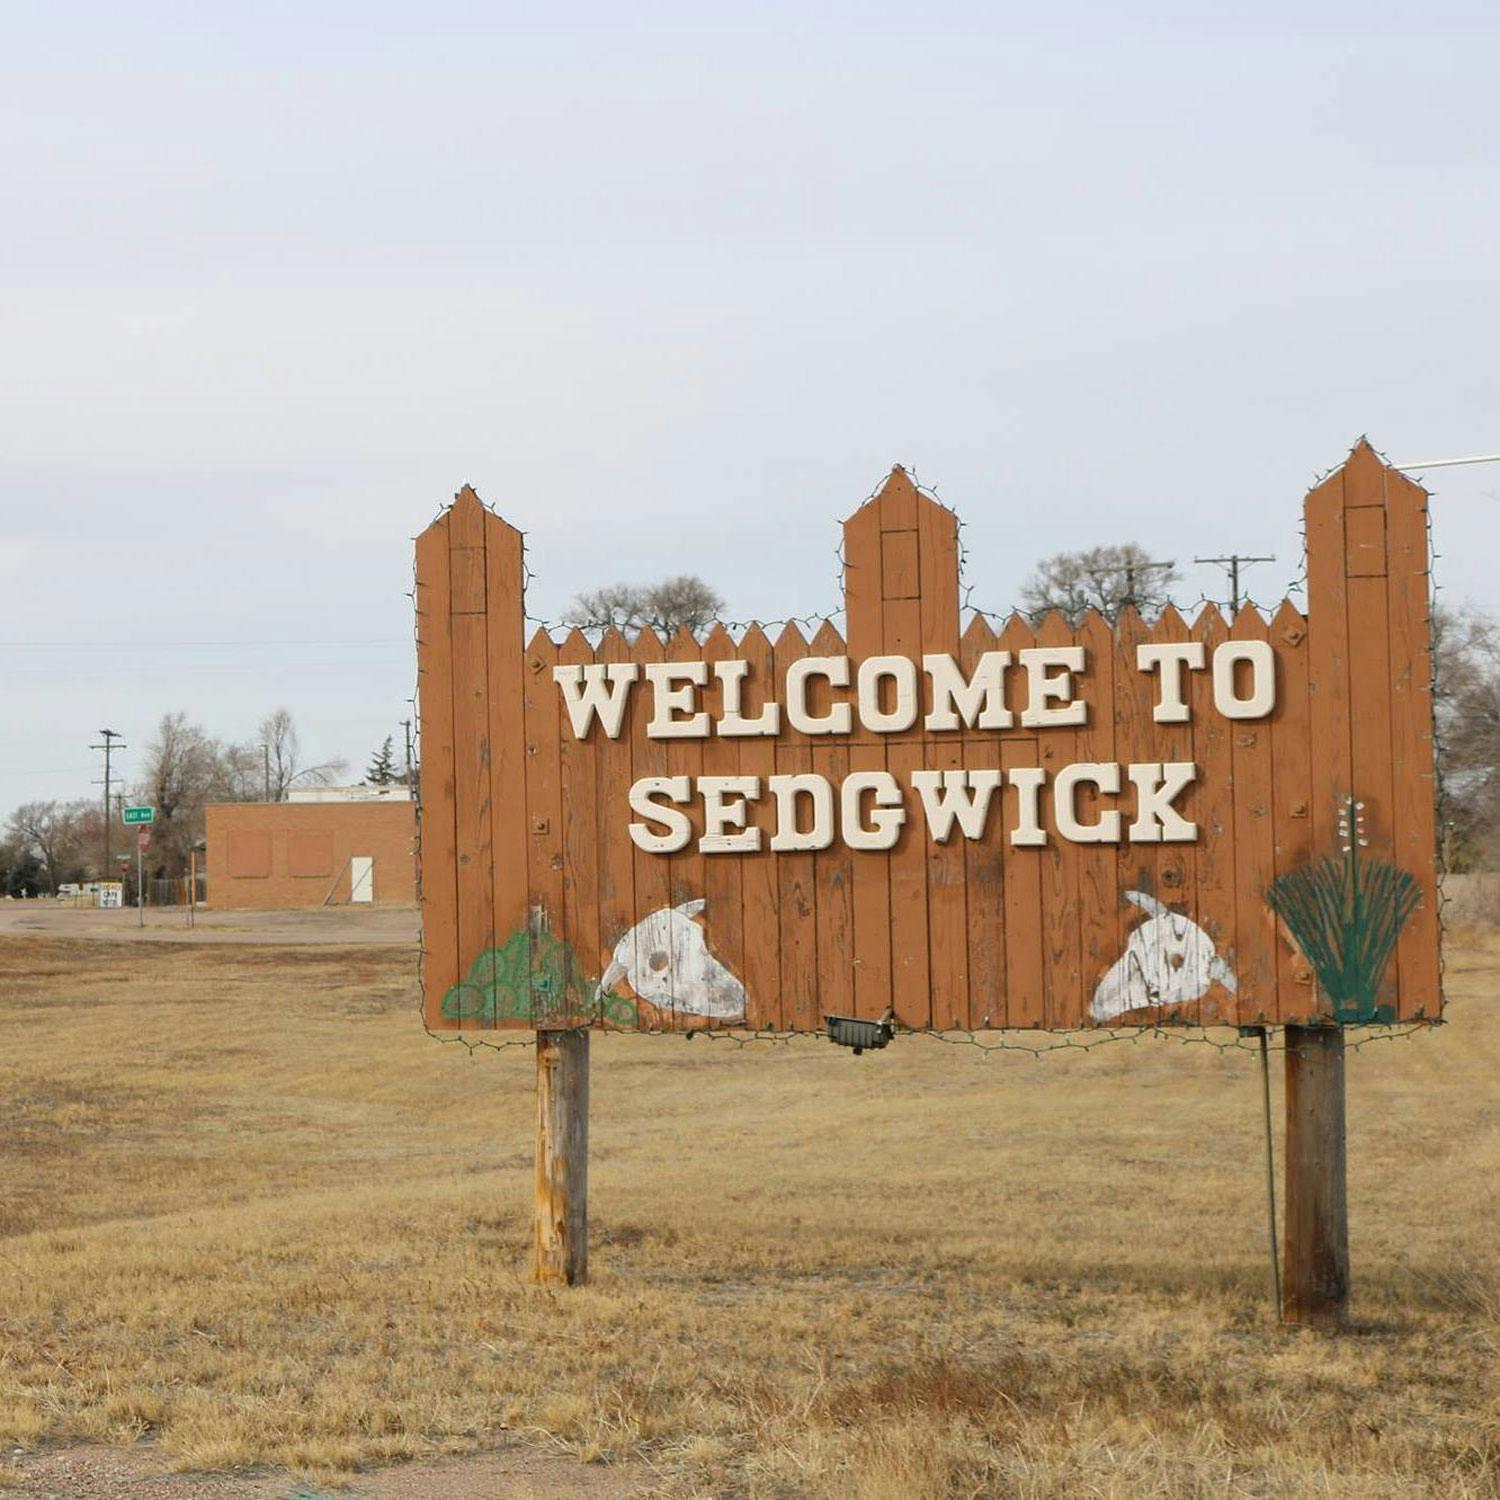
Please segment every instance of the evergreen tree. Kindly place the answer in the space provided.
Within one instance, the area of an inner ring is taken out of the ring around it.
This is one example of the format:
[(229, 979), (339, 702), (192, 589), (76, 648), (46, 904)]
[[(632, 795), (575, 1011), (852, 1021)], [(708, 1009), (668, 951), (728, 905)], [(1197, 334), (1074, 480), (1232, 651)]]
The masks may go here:
[(374, 756), (366, 772), (366, 781), (372, 785), (385, 786), (392, 784), (398, 779), (393, 750), (392, 737), (388, 735)]

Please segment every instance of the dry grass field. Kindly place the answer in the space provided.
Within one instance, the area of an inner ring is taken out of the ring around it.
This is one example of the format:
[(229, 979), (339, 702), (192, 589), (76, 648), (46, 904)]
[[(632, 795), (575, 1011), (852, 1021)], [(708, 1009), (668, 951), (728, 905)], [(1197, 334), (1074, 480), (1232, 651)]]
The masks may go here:
[(1356, 1329), (1337, 1339), (1277, 1329), (1267, 1293), (1258, 1075), (1255, 1055), (1150, 1039), (1034, 1060), (912, 1037), (861, 1059), (817, 1041), (746, 1046), (671, 1038), (596, 1039), (593, 1075), (593, 1285), (563, 1294), (528, 1286), (533, 1053), (468, 1054), (420, 1032), (409, 948), (197, 946), (10, 936), (0, 946), (0, 1439), (23, 1484), (26, 1451), (65, 1441), (123, 1445), (149, 1435), (182, 1469), (278, 1468), (327, 1489), (381, 1461), (520, 1442), (645, 1474), (641, 1492), (675, 1497), (1351, 1497), (1500, 1496), (1500, 940), (1471, 936), (1449, 949), (1450, 1026), (1350, 1055), (1350, 1149)]

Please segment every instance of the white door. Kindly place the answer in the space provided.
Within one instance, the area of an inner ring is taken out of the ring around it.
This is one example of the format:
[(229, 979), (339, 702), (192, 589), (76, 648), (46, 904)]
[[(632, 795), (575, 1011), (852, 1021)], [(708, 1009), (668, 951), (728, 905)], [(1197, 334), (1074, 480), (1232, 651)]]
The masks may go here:
[(371, 903), (373, 899), (373, 858), (364, 856), (352, 856), (350, 863), (351, 893), (350, 898), (351, 902)]

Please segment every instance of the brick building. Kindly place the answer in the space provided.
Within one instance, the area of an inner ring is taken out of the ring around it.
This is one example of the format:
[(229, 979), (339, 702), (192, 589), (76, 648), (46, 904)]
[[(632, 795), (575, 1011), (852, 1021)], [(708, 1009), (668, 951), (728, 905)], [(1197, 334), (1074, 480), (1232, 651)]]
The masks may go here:
[(405, 789), (325, 789), (312, 798), (276, 803), (225, 803), (206, 806), (207, 905), (222, 909), (317, 907), (326, 904), (414, 905), (416, 901), (415, 848), (415, 806)]

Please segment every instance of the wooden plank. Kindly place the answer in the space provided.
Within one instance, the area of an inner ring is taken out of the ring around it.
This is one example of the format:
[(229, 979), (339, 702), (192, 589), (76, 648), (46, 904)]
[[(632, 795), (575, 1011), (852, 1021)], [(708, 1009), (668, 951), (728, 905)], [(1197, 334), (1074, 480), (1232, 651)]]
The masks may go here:
[(1340, 814), (1352, 788), (1344, 484), (1345, 472), (1341, 467), (1307, 495), (1304, 507), (1308, 612), (1309, 713), (1313, 780), (1311, 801), (1312, 847), (1316, 855), (1337, 854), (1341, 842), (1338, 832)]
[(528, 645), (525, 660), (525, 728), (527, 768), (529, 930), (536, 936), (530, 963), (532, 981), (531, 1010), (537, 1025), (574, 1019), (581, 999), (563, 983), (558, 970), (543, 963), (550, 945), (541, 939), (546, 935), (566, 943), (568, 930), (564, 888), (563, 818), (560, 727), (561, 701), (552, 670), (558, 659), (558, 649), (546, 632), (538, 628)]
[[(742, 983), (746, 981), (742, 873), (745, 854), (725, 853), (704, 857), (703, 889), (705, 904), (703, 919), (712, 952)], [(705, 700), (713, 724), (719, 724), (724, 714), (724, 684), (713, 673), (714, 663), (739, 660), (733, 639), (722, 624), (715, 624), (703, 643), (702, 658), (709, 663), (710, 678)], [(743, 774), (740, 761), (741, 739), (716, 734), (702, 742), (702, 773), (706, 776), (736, 776)]]
[[(931, 1025), (931, 975), (927, 875), (927, 832), (909, 790), (912, 773), (923, 767), (927, 753), (919, 719), (911, 731), (886, 735), (886, 765), (907, 798), (907, 819), (889, 855), (890, 889), (889, 908), (893, 1002), (898, 1023), (912, 1028)], [(922, 646), (920, 631), (920, 602), (916, 599), (897, 599), (884, 602), (883, 614), (886, 654), (907, 656), (920, 661)]]
[[(1229, 631), (1217, 607), (1212, 604), (1204, 606), (1192, 628), (1191, 637), (1204, 645), (1205, 670), (1190, 673), (1188, 694), (1197, 778), (1193, 807), (1198, 836), (1194, 865), (1195, 921), (1209, 935), (1219, 955), (1234, 972), (1239, 968), (1235, 850), (1234, 767), (1231, 724), (1219, 714), (1214, 704), (1211, 669), (1214, 652), (1228, 637)], [(1236, 1025), (1241, 1014), (1236, 995), (1216, 981), (1198, 1003), (1200, 1025)]]
[(450, 608), (449, 517), (446, 513), (420, 534), (416, 543), (416, 594), (418, 653), (419, 728), (421, 756), (419, 829), (424, 1017), (429, 1028), (448, 1028), (456, 1023), (443, 1015), (443, 1000), (463, 977), (459, 969), (457, 914), (456, 802), (453, 753), (452, 648)]
[[(1240, 1019), (1273, 1017), (1277, 1011), (1278, 933), (1276, 919), (1266, 898), (1276, 872), (1272, 793), (1273, 733), (1269, 720), (1236, 720), (1229, 723), (1233, 771), (1236, 905), (1236, 953), (1234, 969), (1238, 982), (1236, 1012)], [(1266, 624), (1254, 606), (1245, 605), (1233, 624), (1231, 639), (1264, 641), (1268, 639)]]
[[(1042, 906), (1042, 949), (1045, 1027), (1059, 1029), (1081, 1024), (1081, 936), (1078, 907), (1080, 886), (1079, 845), (1063, 837), (1058, 826), (1051, 791), (1060, 770), (1081, 758), (1076, 754), (1077, 730), (1072, 727), (1053, 727), (1039, 733), (1040, 762), (1048, 775), (1043, 818), (1048, 838), (1039, 860)], [(1047, 613), (1037, 632), (1038, 646), (1062, 648), (1076, 644), (1073, 630), (1059, 610)], [(1088, 693), (1083, 681), (1075, 678), (1075, 692)]]
[[(982, 840), (964, 840), (966, 884), (966, 930), (970, 1029), (1003, 1025), (1005, 1013), (1005, 957), (1002, 794), (994, 797)], [(994, 631), (983, 615), (976, 614), (962, 636), (959, 660), (966, 675), (971, 677), (982, 654), (999, 649)], [(1000, 768), (1000, 742), (994, 731), (975, 730), (963, 736), (963, 765), (970, 771)]]
[[(593, 989), (604, 968), (603, 947), (600, 936), (600, 892), (601, 862), (598, 841), (599, 743), (607, 739), (597, 721), (591, 724), (587, 739), (576, 739), (567, 714), (559, 714), (561, 807), (565, 810), (562, 829), (563, 865), (563, 902), (567, 928), (562, 935), (573, 955), (586, 990), (590, 1017), (597, 1016)], [(558, 652), (559, 665), (592, 665), (595, 651), (581, 631), (574, 629), (568, 634)], [(625, 836), (623, 826), (616, 826), (615, 837)]]
[[(1277, 707), (1271, 721), (1272, 759), (1272, 814), (1275, 872), (1278, 878), (1306, 864), (1312, 858), (1311, 765), (1308, 682), (1309, 665), (1306, 619), (1289, 601), (1283, 603), (1270, 624), (1270, 639), (1278, 657)], [(1276, 1007), (1267, 1009), (1265, 1021), (1285, 1023), (1312, 1020), (1316, 1014), (1316, 995), (1311, 966), (1286, 929), (1278, 923)]]
[[(761, 829), (761, 850), (735, 857), (741, 868), (744, 959), (742, 975), (747, 993), (749, 1026), (759, 1029), (782, 1029), (779, 896), (776, 857), (768, 850), (774, 827), (774, 807), (769, 796), (768, 779), (775, 772), (776, 741), (768, 737), (745, 737), (739, 741), (740, 773), (760, 778), (761, 797), (751, 802), (748, 826)], [(774, 651), (761, 626), (753, 624), (739, 643), (739, 656), (749, 664), (742, 694), (742, 714), (756, 718), (768, 701), (779, 702), (774, 677)]]
[(1435, 1018), (1440, 1014), (1438, 852), (1432, 694), (1428, 512), (1426, 491), (1393, 469), (1386, 475), (1386, 500), (1390, 646), (1394, 862), (1417, 879), (1423, 896), (1400, 933), (1395, 960), (1400, 1020)]
[[(910, 816), (916, 820), (926, 843), (931, 989), (931, 1026), (937, 1030), (965, 1030), (970, 1028), (968, 913), (966, 879), (968, 838), (955, 826), (946, 842), (932, 840), (923, 825), (919, 799), (913, 797)], [(929, 738), (924, 765), (934, 771), (963, 770), (965, 762), (964, 741), (956, 734)]]
[[(969, 995), (965, 836), (957, 829), (943, 844), (929, 838), (917, 797), (911, 799), (910, 814), (922, 838), (926, 859), (925, 879), (931, 1026), (940, 1029), (963, 1029), (969, 1025)], [(943, 654), (958, 660), (961, 655), (959, 624), (959, 559), (956, 516), (920, 491), (916, 499), (918, 551), (919, 657), (928, 654)], [(957, 733), (922, 734), (923, 769), (962, 771), (964, 761), (962, 737)], [(932, 708), (929, 695), (921, 699), (922, 716)], [(926, 689), (925, 674), (919, 680)]]
[[(1118, 849), (1114, 844), (1101, 843), (1077, 846), (1077, 914), (1079, 933), (1080, 984), (1073, 1015), (1063, 1024), (1085, 1026), (1091, 1023), (1093, 991), (1119, 957), (1119, 926)], [(1114, 716), (1115, 639), (1113, 629), (1097, 610), (1088, 610), (1076, 634), (1085, 649), (1087, 665), (1082, 685), (1089, 708), (1088, 724), (1076, 731), (1075, 754), (1079, 761), (1111, 764), (1116, 762)], [(1079, 816), (1093, 822), (1103, 811), (1121, 806), (1120, 797), (1102, 799), (1090, 790), (1080, 797)]]
[[(692, 822), (694, 834), (686, 848), (667, 857), (669, 900), (674, 907), (705, 898), (705, 857), (697, 847), (703, 832), (703, 806), (701, 797), (693, 795), (686, 811)], [(668, 775), (688, 777), (693, 788), (702, 774), (705, 739), (699, 738), (674, 738), (666, 741)], [(665, 655), (668, 662), (687, 663), (703, 660), (702, 651), (692, 632), (683, 627), (678, 630), (667, 644)], [(697, 693), (694, 698), (701, 711), (708, 707), (703, 694)]]
[[(664, 644), (650, 626), (642, 628), (632, 645), (631, 658), (641, 667), (631, 721), (632, 780), (637, 781), (646, 777), (663, 777), (669, 774), (668, 742), (648, 736), (647, 729), (654, 712), (654, 693), (646, 678), (646, 666), (665, 660)], [(633, 843), (635, 909), (632, 925), (671, 906), (671, 885), (668, 861), (664, 856), (641, 849)], [(640, 1025), (647, 1029), (677, 1029), (676, 1007), (672, 1004), (656, 1005), (643, 998), (639, 1002)]]
[[(629, 792), (632, 781), (632, 740), (634, 720), (649, 713), (648, 695), (638, 681), (632, 688), (620, 736), (611, 741), (595, 723), (591, 728), (596, 744), (598, 798), (595, 825), (599, 864), (599, 967), (589, 973), (602, 975), (613, 957), (616, 946), (635, 923), (636, 917), (634, 846), (627, 830), (635, 815), (629, 809)], [(605, 1024), (629, 1025), (633, 1007), (621, 984), (613, 988), (610, 997), (600, 997), (600, 1016)], [(598, 662), (620, 664), (632, 660), (630, 647), (618, 630), (611, 628), (603, 634), (595, 653)]]
[[(1044, 849), (1011, 845), (1007, 838), (1004, 848), (1004, 882), (1003, 887), (1006, 975), (1005, 1026), (1012, 1028), (1042, 1028), (1045, 1024), (1045, 975), (1043, 958), (1042, 867)], [(1000, 742), (1001, 767), (1005, 774), (1003, 827), (1013, 829), (1016, 825), (1017, 790), (1011, 783), (1011, 773), (1018, 768), (1031, 768), (1040, 765), (1040, 748), (1035, 738), (1007, 737)]]
[[(450, 582), (452, 610), (455, 804), (459, 972), (482, 988), (494, 982), (492, 952), (496, 942), (494, 902), (489, 724), (484, 511), (472, 489), (464, 488), (451, 511)], [(462, 1025), (494, 1024), (488, 1019), (465, 1014)]]
[[(854, 1015), (854, 936), (852, 852), (840, 836), (830, 848), (814, 855), (814, 882), (817, 894), (817, 1009), (823, 1015)], [(812, 742), (812, 769), (827, 779), (837, 792), (848, 773), (850, 757), (848, 737), (836, 736)], [(836, 657), (846, 655), (846, 645), (832, 623), (824, 621), (808, 647), (811, 655)]]
[[(854, 1013), (862, 1018), (879, 1019), (892, 1004), (892, 958), (890, 928), (890, 856), (883, 850), (851, 851), (854, 946)], [(869, 501), (844, 522), (844, 591), (851, 673), (856, 674), (861, 660), (884, 652), (884, 624), (881, 591), (881, 521), (879, 498)], [(887, 770), (886, 745), (881, 736), (858, 733), (849, 746), (849, 772)]]
[[(1156, 845), (1156, 895), (1170, 908), (1196, 921), (1196, 842), (1175, 842)], [(1154, 675), (1147, 679), (1152, 705), (1153, 752), (1150, 759), (1164, 764), (1193, 762), (1193, 727), (1191, 722), (1157, 722), (1154, 717), (1157, 687)], [(1169, 603), (1149, 629), (1149, 639), (1154, 644), (1183, 645), (1191, 640), (1191, 631), (1175, 606)], [(1201, 1023), (1202, 1002), (1201, 998), (1170, 1008), (1171, 1018), (1193, 1026)], [(1196, 821), (1198, 784), (1195, 779), (1174, 804), (1188, 821)]]
[[(1042, 953), (1040, 850), (1012, 844), (1009, 833), (1017, 826), (1018, 793), (1009, 779), (1013, 769), (1040, 766), (1040, 746), (1035, 732), (1013, 727), (999, 740), (1000, 764), (1005, 779), (1002, 789), (1002, 814), (997, 834), (1003, 865), (1005, 991), (1004, 1026), (1012, 1028), (1040, 1027), (1045, 1017), (1045, 987)], [(1013, 613), (1000, 633), (997, 647), (1009, 654), (1013, 667), (1006, 677), (1005, 700), (1015, 726), (1020, 726), (1027, 699), (1026, 673), (1016, 669), (1023, 651), (1036, 645), (1035, 633), (1023, 616)]]
[[(788, 1030), (811, 1031), (821, 1026), (817, 993), (817, 910), (814, 853), (785, 851), (778, 854), (776, 871), (780, 940), (781, 1025)], [(813, 771), (812, 751), (807, 736), (789, 733), (785, 732), (776, 743), (775, 761), (777, 774), (789, 776)], [(775, 681), (782, 684), (793, 662), (809, 654), (805, 637), (795, 623), (789, 623), (782, 629), (774, 648)]]
[[(1134, 606), (1127, 605), (1116, 620), (1113, 689), (1115, 749), (1120, 765), (1155, 761), (1154, 678), (1138, 669), (1137, 648), (1149, 639), (1149, 631)], [(1129, 828), (1138, 813), (1134, 786), (1122, 778), (1122, 794), (1119, 801), (1124, 826), (1117, 856), (1116, 953), (1123, 955), (1144, 914), (1141, 905), (1126, 898), (1131, 891), (1151, 901), (1162, 899), (1159, 877), (1160, 845), (1129, 842)], [(1176, 1019), (1171, 1011), (1152, 1008), (1126, 1013), (1130, 1021), (1149, 1024)]]
[(493, 513), (483, 513), (486, 610), (485, 619), (488, 683), (488, 733), (492, 843), (491, 878), (495, 944), (501, 945), (528, 929), (530, 892), (526, 871), (530, 840), (526, 798), (524, 563), (522, 534)]

